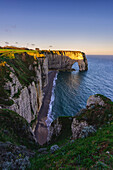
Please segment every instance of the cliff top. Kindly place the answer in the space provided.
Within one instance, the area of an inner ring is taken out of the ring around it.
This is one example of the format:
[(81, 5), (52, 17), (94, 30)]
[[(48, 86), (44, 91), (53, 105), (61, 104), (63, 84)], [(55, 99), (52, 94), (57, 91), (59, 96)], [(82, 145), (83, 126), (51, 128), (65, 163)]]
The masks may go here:
[(6, 55), (10, 55), (8, 56), (13, 55), (17, 53), (19, 54), (22, 53), (26, 53), (34, 57), (45, 57), (45, 55), (41, 53), (41, 51), (34, 50), (24, 49), (0, 49), (0, 53)]
[(25, 52), (30, 55), (36, 57), (45, 57), (46, 54), (54, 54), (68, 56), (72, 59), (81, 60), (83, 60), (83, 55), (84, 53), (80, 51), (63, 50), (33, 50), (25, 48), (18, 48), (14, 47), (16, 48), (10, 48), (10, 47), (7, 49), (8, 48), (0, 49), (0, 53), (8, 54), (11, 55), (9, 54), (21, 53)]
[[(27, 54), (28, 53), (1, 53), (0, 56), (0, 104), (3, 105), (7, 105), (9, 106), (13, 104), (13, 102), (10, 98), (10, 90), (6, 90), (5, 87), (4, 87), (7, 82), (12, 82), (12, 77), (16, 76), (21, 84), (24, 86), (27, 86), (32, 80), (36, 75), (35, 70), (35, 66), (37, 65), (38, 67), (38, 60), (36, 60), (36, 58), (32, 56)], [(18, 93), (17, 95), (19, 95), (19, 90)], [(16, 78), (15, 81), (16, 83)]]

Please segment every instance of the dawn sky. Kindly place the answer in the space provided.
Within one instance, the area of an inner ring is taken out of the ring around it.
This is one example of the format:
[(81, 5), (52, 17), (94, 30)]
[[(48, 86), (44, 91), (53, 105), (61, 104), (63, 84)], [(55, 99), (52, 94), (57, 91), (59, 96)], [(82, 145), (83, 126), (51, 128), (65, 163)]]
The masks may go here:
[[(9, 42), (9, 45), (24, 46), (31, 48), (39, 47), (41, 49), (51, 49), (74, 50), (78, 50), (83, 51), (87, 54), (108, 54), (113, 55), (113, 0), (0, 0), (0, 46), (6, 45), (5, 42)], [(34, 46), (31, 44), (35, 44)], [(51, 48), (48, 46), (52, 46)]]

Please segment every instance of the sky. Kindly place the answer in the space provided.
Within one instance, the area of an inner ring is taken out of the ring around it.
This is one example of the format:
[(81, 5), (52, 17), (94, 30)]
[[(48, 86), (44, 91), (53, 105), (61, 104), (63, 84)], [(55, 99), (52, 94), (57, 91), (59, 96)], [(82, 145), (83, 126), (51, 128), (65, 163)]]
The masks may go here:
[(82, 51), (88, 54), (96, 54), (109, 55), (113, 55), (113, 0), (0, 0), (0, 46), (5, 46), (7, 41), (11, 45), (22, 47), (21, 46), (32, 48), (49, 49), (68, 50), (73, 50)]

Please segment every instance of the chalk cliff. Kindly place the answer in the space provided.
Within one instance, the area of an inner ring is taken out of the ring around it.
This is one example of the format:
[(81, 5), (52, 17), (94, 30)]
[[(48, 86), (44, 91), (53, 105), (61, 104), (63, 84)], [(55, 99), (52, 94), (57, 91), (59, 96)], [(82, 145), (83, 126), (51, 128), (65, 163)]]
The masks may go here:
[(37, 119), (39, 111), (42, 105), (43, 95), (43, 89), (48, 83), (48, 69), (61, 70), (70, 70), (72, 69), (72, 65), (76, 62), (78, 62), (80, 72), (88, 69), (87, 59), (86, 58), (84, 53), (75, 51), (45, 51), (35, 52), (29, 51), (27, 52), (14, 52), (0, 53), (0, 108), (4, 109), (5, 108), (16, 112), (21, 116), (27, 120), (27, 122), (32, 124), (32, 127), (34, 131), (37, 121)]
[(0, 84), (2, 93), (0, 93), (0, 104), (1, 108), (6, 108), (10, 110), (12, 110), (16, 112), (21, 116), (25, 118), (28, 122), (29, 123), (34, 120), (37, 120), (38, 112), (39, 111), (42, 104), (43, 94), (42, 90), (44, 86), (46, 86), (48, 82), (48, 63), (47, 58), (35, 58), (32, 56), (26, 53), (22, 53), (20, 54), (15, 54), (12, 59), (11, 56), (3, 56), (2, 54), (1, 58), (6, 60), (4, 65), (2, 64), (0, 68), (1, 72), (1, 79)]
[(72, 70), (72, 65), (76, 62), (78, 62), (79, 70), (82, 71), (88, 70), (88, 65), (86, 57), (84, 53), (79, 51), (50, 51), (52, 52), (46, 51), (46, 55), (48, 58), (48, 67), (49, 69), (64, 70)]

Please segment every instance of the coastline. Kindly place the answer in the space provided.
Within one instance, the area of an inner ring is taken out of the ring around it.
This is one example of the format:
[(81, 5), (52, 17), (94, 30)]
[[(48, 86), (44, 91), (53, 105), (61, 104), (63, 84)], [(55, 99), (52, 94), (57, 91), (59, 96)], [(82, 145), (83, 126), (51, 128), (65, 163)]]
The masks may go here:
[(52, 93), (54, 80), (58, 72), (59, 71), (50, 71), (48, 74), (48, 83), (46, 87), (45, 86), (43, 90), (44, 96), (44, 98), (43, 99), (41, 108), (39, 112), (38, 118), (38, 122), (35, 129), (35, 136), (39, 144), (42, 145), (45, 143), (46, 143), (48, 134), (48, 127), (46, 121), (48, 118), (48, 113), (50, 105)]

